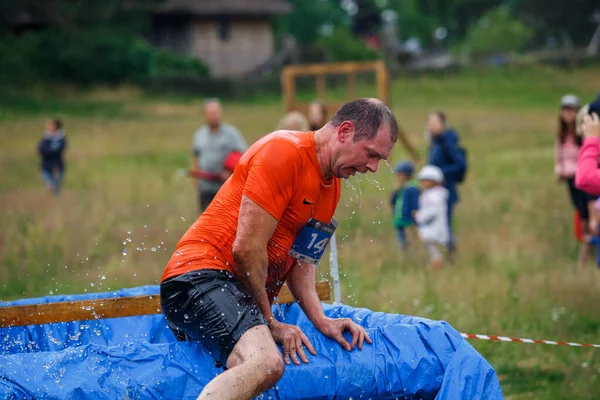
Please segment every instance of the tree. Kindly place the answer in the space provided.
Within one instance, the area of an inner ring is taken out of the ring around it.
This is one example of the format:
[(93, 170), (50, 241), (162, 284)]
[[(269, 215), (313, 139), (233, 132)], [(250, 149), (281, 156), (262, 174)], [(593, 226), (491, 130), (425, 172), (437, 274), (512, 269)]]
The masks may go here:
[(480, 18), (482, 14), (499, 5), (509, 3), (517, 0), (456, 0), (452, 1), (440, 0), (388, 0), (387, 8), (394, 10), (398, 13), (398, 21), (400, 30), (404, 39), (413, 36), (417, 37), (424, 43), (431, 43), (433, 32), (439, 27), (444, 27), (448, 32), (448, 39), (450, 43), (462, 40), (471, 24)]
[(293, 35), (299, 43), (306, 44), (312, 44), (319, 38), (321, 29), (326, 25), (330, 25), (332, 29), (336, 26), (342, 24), (347, 15), (336, 0), (288, 0), (294, 6), (294, 12), (289, 15), (282, 16), (275, 19), (274, 26), (277, 37), (284, 33)]
[(511, 14), (510, 10), (504, 6), (500, 6), (485, 14), (475, 23), (470, 26), (463, 44), (472, 53), (479, 56), (503, 53), (520, 50), (533, 36), (533, 30)]
[(374, 0), (356, 0), (357, 12), (352, 18), (352, 32), (355, 36), (360, 37), (372, 34), (378, 33), (381, 27), (381, 20), (380, 15), (381, 11)]
[(4, 17), (3, 31), (14, 29), (21, 20), (34, 22), (37, 26), (47, 26), (62, 31), (68, 32), (87, 31), (104, 27), (114, 32), (133, 34), (137, 34), (144, 31), (151, 21), (151, 15), (157, 5), (165, 0), (88, 0), (84, 1), (66, 0), (3, 0), (0, 6), (0, 12)]
[(567, 36), (574, 44), (587, 45), (593, 33), (596, 26), (592, 23), (591, 17), (596, 9), (600, 9), (600, 3), (596, 0), (583, 0), (555, 1), (550, 4), (545, 0), (521, 0), (516, 3), (516, 10), (536, 27), (536, 36), (539, 43), (545, 43), (549, 36), (558, 37), (562, 37)]

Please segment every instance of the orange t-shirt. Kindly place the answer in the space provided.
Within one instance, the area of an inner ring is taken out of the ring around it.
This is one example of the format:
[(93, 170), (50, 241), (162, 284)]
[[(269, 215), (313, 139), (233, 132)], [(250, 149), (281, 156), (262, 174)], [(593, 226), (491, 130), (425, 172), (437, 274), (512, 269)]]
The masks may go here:
[(248, 197), (278, 220), (278, 224), (267, 245), (268, 263), (267, 291), (271, 299), (276, 296), (295, 262), (288, 253), (297, 235), (311, 217), (330, 224), (340, 197), (340, 182), (337, 177), (325, 182), (318, 163), (313, 132), (276, 131), (262, 138), (250, 147), (241, 158), (232, 175), (223, 185), (210, 205), (181, 238), (164, 272), (162, 280), (199, 269), (224, 269), (236, 274), (231, 248), (235, 239), (242, 194)]

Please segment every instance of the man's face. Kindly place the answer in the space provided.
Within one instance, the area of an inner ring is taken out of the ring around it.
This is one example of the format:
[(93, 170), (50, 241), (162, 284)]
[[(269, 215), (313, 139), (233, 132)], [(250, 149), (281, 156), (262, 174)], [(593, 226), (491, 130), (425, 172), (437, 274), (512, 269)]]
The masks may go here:
[(337, 128), (335, 148), (332, 151), (332, 174), (340, 178), (346, 178), (357, 173), (376, 172), (380, 161), (386, 160), (394, 145), (392, 141), (390, 132), (387, 126), (382, 127), (372, 139), (361, 139), (354, 141), (355, 130), (353, 123), (349, 121), (345, 121)]
[(216, 103), (207, 103), (204, 108), (204, 114), (205, 120), (208, 125), (212, 127), (216, 127), (220, 125), (222, 116), (222, 112), (220, 104)]

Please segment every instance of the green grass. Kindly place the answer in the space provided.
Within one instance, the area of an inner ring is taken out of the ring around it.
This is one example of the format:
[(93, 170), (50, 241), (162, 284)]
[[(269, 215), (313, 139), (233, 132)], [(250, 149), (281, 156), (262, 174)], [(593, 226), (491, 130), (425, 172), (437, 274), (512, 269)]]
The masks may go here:
[[(364, 179), (352, 183), (361, 188), (361, 201), (345, 186), (337, 214), (344, 301), (349, 305), (445, 320), (462, 332), (598, 343), (600, 339), (600, 272), (591, 264), (584, 270), (576, 270), (577, 247), (572, 235), (572, 215), (566, 187), (553, 182), (553, 155), (558, 101), (564, 93), (573, 92), (590, 100), (600, 88), (600, 69), (569, 70), (539, 69), (468, 71), (445, 77), (407, 77), (392, 82), (393, 111), (415, 145), (424, 153), (423, 125), (429, 110), (443, 108), (469, 150), (471, 166), (467, 183), (461, 187), (462, 202), (458, 205), (456, 220), (460, 254), (456, 266), (437, 272), (426, 269), (423, 251), (403, 257), (396, 250), (388, 200), (394, 177), (384, 164), (374, 177), (384, 190)], [(188, 167), (192, 133), (201, 123), (201, 98), (147, 96), (131, 88), (103, 88), (87, 92), (61, 88), (14, 94), (0, 101), (0, 247), (0, 299), (102, 290), (157, 283), (176, 243), (196, 215), (196, 196), (192, 180), (176, 177), (175, 169)], [(471, 341), (497, 370), (507, 399), (594, 399), (600, 391), (600, 354), (599, 350), (493, 342)], [(64, 191), (58, 199), (46, 194), (39, 179), (35, 149), (45, 119), (57, 115), (64, 119), (69, 137), (68, 166)], [(243, 102), (225, 102), (226, 120), (238, 126), (250, 143), (274, 129), (283, 112), (280, 99), (269, 97)], [(376, 95), (366, 80), (358, 89), (359, 96)], [(398, 145), (391, 156), (390, 165), (407, 156)], [(336, 87), (328, 96), (342, 99), (345, 90)], [(309, 100), (309, 87), (299, 94)], [(327, 261), (321, 270), (327, 276)]]

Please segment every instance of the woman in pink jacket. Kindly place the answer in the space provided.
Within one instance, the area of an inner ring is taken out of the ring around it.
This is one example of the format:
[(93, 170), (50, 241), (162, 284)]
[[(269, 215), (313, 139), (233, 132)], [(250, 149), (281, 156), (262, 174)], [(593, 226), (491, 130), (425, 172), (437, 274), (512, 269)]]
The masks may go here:
[[(578, 167), (577, 162), (582, 144), (583, 138), (576, 133), (576, 118), (580, 105), (578, 98), (573, 95), (565, 95), (561, 100), (561, 107), (559, 117), (559, 124), (557, 136), (555, 167), (555, 174), (558, 180), (567, 184), (572, 204), (577, 211), (580, 220), (584, 239), (590, 236), (589, 224), (590, 220), (590, 210), (593, 204), (595, 198), (577, 187), (575, 182), (576, 174)], [(578, 260), (580, 267), (587, 261), (590, 251), (590, 246), (586, 240), (582, 240)]]
[(577, 188), (593, 195), (600, 196), (600, 171), (599, 167), (600, 153), (600, 122), (599, 118), (600, 110), (600, 94), (597, 100), (589, 105), (588, 115), (584, 116), (582, 129), (585, 137), (578, 159), (577, 170), (575, 182)]

